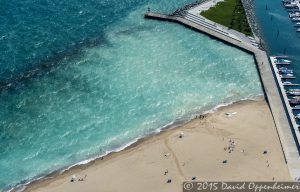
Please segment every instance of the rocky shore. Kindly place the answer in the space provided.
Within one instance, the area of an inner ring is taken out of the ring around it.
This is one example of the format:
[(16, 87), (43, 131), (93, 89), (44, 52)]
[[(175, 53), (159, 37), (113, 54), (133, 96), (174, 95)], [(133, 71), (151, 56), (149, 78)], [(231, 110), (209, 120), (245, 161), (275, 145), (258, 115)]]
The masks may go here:
[(256, 21), (256, 18), (254, 8), (254, 0), (241, 0), (242, 3), (247, 17), (248, 22), (255, 37), (259, 39), (259, 41), (261, 48), (265, 49), (264, 43), (262, 37), (259, 26)]

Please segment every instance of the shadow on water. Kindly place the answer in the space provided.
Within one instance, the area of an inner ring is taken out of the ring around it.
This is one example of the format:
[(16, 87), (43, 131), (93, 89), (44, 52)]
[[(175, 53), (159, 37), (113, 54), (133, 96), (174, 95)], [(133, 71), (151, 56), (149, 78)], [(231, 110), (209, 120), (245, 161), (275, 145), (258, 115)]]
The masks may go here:
[(70, 64), (72, 60), (80, 58), (84, 52), (85, 49), (92, 48), (101, 45), (106, 45), (110, 46), (110, 44), (103, 34), (99, 36), (94, 38), (87, 38), (79, 42), (74, 44), (65, 50), (66, 51), (58, 52), (52, 51), (52, 54), (40, 60), (35, 64), (31, 65), (34, 66), (25, 71), (17, 74), (12, 77), (5, 79), (0, 80), (0, 93), (4, 91), (14, 90), (21, 87), (25, 86), (26, 82), (30, 81), (32, 79), (41, 77), (45, 75), (51, 71), (59, 66), (67, 63)]
[[(112, 46), (112, 45), (102, 32), (100, 36), (92, 38), (87, 38), (76, 43), (72, 45), (64, 51), (57, 52), (53, 50), (51, 55), (39, 60), (38, 62), (30, 66), (34, 66), (29, 68), (25, 71), (17, 74), (9, 78), (3, 79), (0, 78), (0, 93), (4, 91), (14, 90), (21, 87), (25, 86), (26, 82), (32, 79), (44, 76), (52, 70), (59, 66), (72, 63), (70, 61), (80, 58), (86, 49), (94, 48), (101, 45)], [(147, 30), (149, 31), (153, 28), (149, 26), (133, 26), (128, 28), (127, 28), (117, 32), (113, 35), (119, 36), (120, 35), (131, 35), (131, 34)]]
[[(66, 62), (80, 57), (86, 48), (91, 48), (102, 44), (106, 44), (110, 47), (110, 44), (102, 31), (99, 31), (99, 37), (87, 38), (69, 46), (64, 49), (64, 51), (53, 51), (47, 56), (42, 57), (44, 58), (39, 58), (33, 62), (24, 62), (21, 66), (29, 66), (24, 69), (17, 69), (16, 73), (8, 69), (8, 70), (2, 72), (2, 77), (0, 77), (0, 92), (14, 90), (25, 86), (27, 81), (31, 80), (31, 79), (40, 77), (45, 75), (52, 70), (59, 66), (71, 62)], [(144, 1), (146, 0), (139, 1), (133, 0), (135, 1), (129, 2), (125, 1), (121, 3), (116, 1), (116, 6), (120, 7), (121, 5), (122, 10), (118, 11), (114, 11), (112, 6), (114, 2), (107, 4), (101, 1), (100, 1), (94, 5), (97, 9), (95, 10), (100, 10), (107, 6), (107, 10), (112, 9), (112, 11), (108, 13), (104, 12), (102, 16), (106, 16), (102, 23), (94, 23), (101, 25), (105, 22), (105, 26), (111, 25), (115, 22), (118, 21), (131, 12), (135, 9), (149, 3), (158, 4), (159, 9), (168, 9), (168, 12), (172, 12), (169, 10), (174, 10), (187, 2), (189, 2), (192, 0), (185, 0), (181, 2), (176, 3), (172, 3), (171, 7), (169, 3), (163, 2), (157, 3), (157, 0)], [(135, 32), (143, 30), (148, 30), (146, 26), (131, 26), (130, 28), (126, 29), (115, 34), (116, 35), (128, 35)], [(74, 13), (82, 9), (84, 8), (73, 10)], [(114, 20), (110, 20), (109, 18), (114, 18)], [(103, 19), (104, 17), (97, 18)]]
[(125, 29), (119, 31), (114, 34), (114, 35), (118, 36), (119, 35), (130, 35), (134, 33), (145, 31), (148, 31), (152, 29), (152, 27), (148, 26), (143, 26), (139, 25), (141, 26), (132, 26)]

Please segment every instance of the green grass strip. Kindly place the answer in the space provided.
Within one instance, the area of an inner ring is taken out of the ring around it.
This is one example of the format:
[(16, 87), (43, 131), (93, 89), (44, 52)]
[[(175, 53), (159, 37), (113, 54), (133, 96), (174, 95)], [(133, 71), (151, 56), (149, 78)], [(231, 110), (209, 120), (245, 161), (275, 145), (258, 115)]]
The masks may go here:
[(246, 15), (243, 6), (241, 2), (241, 0), (224, 0), (223, 2), (219, 2), (216, 6), (210, 8), (209, 10), (201, 12), (200, 14), (206, 18), (220, 24), (245, 34), (249, 36), (253, 36), (252, 35), (251, 29), (247, 21)]

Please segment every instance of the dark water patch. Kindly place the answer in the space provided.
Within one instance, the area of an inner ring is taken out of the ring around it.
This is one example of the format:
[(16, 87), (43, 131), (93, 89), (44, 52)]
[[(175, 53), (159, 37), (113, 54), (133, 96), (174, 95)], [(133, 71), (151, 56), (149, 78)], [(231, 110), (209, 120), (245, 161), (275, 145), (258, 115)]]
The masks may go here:
[(109, 42), (102, 34), (101, 36), (93, 38), (87, 38), (82, 40), (77, 43), (73, 44), (70, 48), (64, 51), (58, 52), (52, 51), (52, 54), (40, 60), (30, 68), (25, 71), (15, 75), (9, 78), (0, 80), (0, 92), (7, 90), (13, 90), (21, 86), (22, 87), (26, 85), (26, 82), (28, 82), (32, 79), (40, 77), (47, 74), (51, 71), (56, 69), (60, 65), (64, 65), (73, 63), (69, 61), (71, 61), (80, 58), (86, 49), (91, 48), (101, 45), (111, 46)]
[(123, 18), (134, 9), (140, 5), (145, 3), (145, 1), (129, 0), (125, 0), (121, 2), (114, 0), (109, 1), (99, 0), (91, 0), (83, 1), (75, 0), (71, 3), (68, 1), (32, 0), (16, 1), (18, 0), (5, 1), (1, 1), (0, 12), (0, 18), (1, 22), (0, 29), (0, 76), (1, 86), (13, 78), (29, 71), (42, 63), (46, 63), (53, 58), (63, 57), (64, 53), (60, 52), (70, 52), (70, 45), (77, 44), (78, 40), (83, 39), (83, 44), (88, 45), (85, 47), (93, 46), (94, 43), (99, 45), (97, 36), (100, 34), (102, 30)]
[[(160, 24), (147, 21), (147, 25), (153, 26), (153, 31), (142, 32), (143, 28), (138, 27), (137, 36), (134, 32), (134, 27), (143, 24), (142, 18), (137, 18), (147, 6), (143, 6), (114, 26), (108, 26), (105, 30), (113, 45), (108, 42), (102, 44), (95, 41), (100, 47), (85, 52), (86, 48), (94, 43), (77, 36), (72, 36), (71, 41), (50, 53), (54, 58), (38, 57), (46, 59), (35, 63), (39, 67), (31, 67), (25, 66), (26, 71), (32, 71), (27, 78), (21, 79), (11, 88), (0, 92), (0, 133), (5, 132), (5, 136), (1, 135), (0, 165), (0, 190), (18, 183), (27, 181), (54, 170), (59, 170), (67, 165), (72, 165), (99, 154), (99, 148), (103, 151), (111, 151), (135, 139), (145, 135), (185, 115), (200, 110), (207, 105), (211, 106), (218, 105), (222, 98), (236, 100), (258, 92), (259, 80), (253, 77), (255, 71), (252, 59), (248, 55), (188, 30), (183, 29), (177, 25)], [(88, 41), (86, 47), (80, 43), (72, 45), (72, 41)], [(66, 52), (58, 50), (66, 50), (67, 59), (59, 55)], [(88, 38), (96, 36), (83, 31)], [(236, 62), (244, 63), (239, 68), (235, 67)], [(153, 0), (152, 4), (159, 5), (158, 0)], [(122, 31), (120, 36), (115, 35), (117, 31)], [(216, 87), (217, 92), (208, 87)], [(223, 58), (235, 58), (224, 61)], [(118, 13), (118, 8), (111, 5)], [(230, 90), (236, 90), (235, 94)], [(113, 0), (106, 3), (113, 3)]]
[(114, 34), (117, 35), (127, 35), (127, 36), (132, 34), (135, 33), (145, 31), (149, 31), (153, 28), (152, 27), (143, 25), (144, 26), (133, 26), (123, 30), (119, 31), (116, 33)]

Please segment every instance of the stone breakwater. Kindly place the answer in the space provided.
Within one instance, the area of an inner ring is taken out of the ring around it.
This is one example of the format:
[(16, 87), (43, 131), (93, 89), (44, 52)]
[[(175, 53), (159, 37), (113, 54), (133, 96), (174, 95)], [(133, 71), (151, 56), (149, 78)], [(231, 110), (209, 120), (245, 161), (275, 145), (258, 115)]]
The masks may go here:
[(259, 38), (260, 42), (260, 47), (264, 49), (265, 49), (264, 43), (262, 37), (260, 28), (256, 21), (256, 18), (254, 8), (254, 0), (241, 0), (242, 3), (247, 17), (248, 22), (254, 35), (258, 38)]

